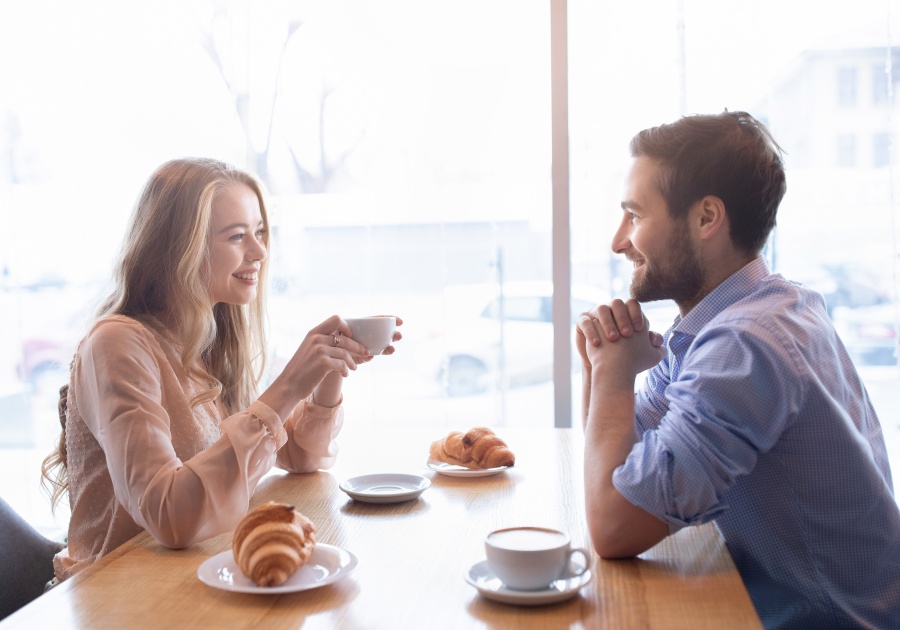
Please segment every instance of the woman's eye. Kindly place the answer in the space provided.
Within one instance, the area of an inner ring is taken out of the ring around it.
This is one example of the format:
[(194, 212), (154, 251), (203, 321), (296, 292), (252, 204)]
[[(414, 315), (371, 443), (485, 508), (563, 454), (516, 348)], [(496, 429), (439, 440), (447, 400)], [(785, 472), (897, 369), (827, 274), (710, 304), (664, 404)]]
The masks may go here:
[(267, 230), (261, 228), (256, 231), (255, 235), (258, 239), (264, 236), (267, 232)]
[(245, 235), (244, 233), (233, 234), (229, 239), (229, 240), (234, 241), (242, 241)]

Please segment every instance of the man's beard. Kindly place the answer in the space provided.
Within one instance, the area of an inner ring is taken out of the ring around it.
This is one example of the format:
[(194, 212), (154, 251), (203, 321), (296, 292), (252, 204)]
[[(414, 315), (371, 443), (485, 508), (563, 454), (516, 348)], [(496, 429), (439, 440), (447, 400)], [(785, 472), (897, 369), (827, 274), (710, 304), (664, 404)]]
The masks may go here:
[(687, 304), (693, 305), (702, 290), (704, 282), (704, 274), (703, 263), (692, 247), (688, 233), (686, 228), (680, 228), (669, 236), (669, 261), (654, 265), (645, 259), (643, 267), (643, 274), (633, 280), (630, 289), (632, 297), (641, 303), (669, 299), (680, 305)]

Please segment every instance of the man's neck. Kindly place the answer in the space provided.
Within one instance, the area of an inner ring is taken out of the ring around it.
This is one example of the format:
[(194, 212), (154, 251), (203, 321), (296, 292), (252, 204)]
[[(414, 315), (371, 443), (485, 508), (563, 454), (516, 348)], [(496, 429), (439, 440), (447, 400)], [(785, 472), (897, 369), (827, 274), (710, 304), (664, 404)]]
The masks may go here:
[(731, 255), (720, 257), (714, 260), (708, 260), (704, 262), (704, 279), (702, 287), (692, 299), (676, 303), (683, 318), (710, 293), (722, 283), (738, 271), (757, 258), (760, 254), (745, 255), (734, 251)]

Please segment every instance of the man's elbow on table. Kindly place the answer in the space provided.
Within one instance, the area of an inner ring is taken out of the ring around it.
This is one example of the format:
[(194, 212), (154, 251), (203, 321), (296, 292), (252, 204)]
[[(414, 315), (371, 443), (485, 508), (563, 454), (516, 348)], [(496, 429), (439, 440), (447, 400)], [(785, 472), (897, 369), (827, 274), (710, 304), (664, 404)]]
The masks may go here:
[(594, 549), (602, 559), (618, 559), (634, 557), (656, 545), (668, 535), (668, 528), (666, 524), (654, 516), (622, 498), (622, 502), (614, 508), (600, 511), (588, 516), (589, 531)]

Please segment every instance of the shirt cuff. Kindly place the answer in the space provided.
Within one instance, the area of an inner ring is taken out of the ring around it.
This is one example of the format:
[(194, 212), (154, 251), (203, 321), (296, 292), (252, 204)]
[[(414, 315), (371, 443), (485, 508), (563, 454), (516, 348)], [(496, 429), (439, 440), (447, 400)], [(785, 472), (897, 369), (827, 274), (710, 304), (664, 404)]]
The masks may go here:
[(277, 413), (264, 403), (258, 400), (248, 407), (248, 412), (255, 417), (259, 419), (273, 437), (276, 443), (276, 450), (281, 448), (287, 441), (287, 434), (283, 426), (283, 422)]
[(333, 407), (320, 405), (315, 402), (313, 393), (305, 400), (307, 412), (316, 417), (331, 417), (334, 415), (334, 411), (342, 406), (343, 401), (343, 397), (342, 393), (338, 402)]

